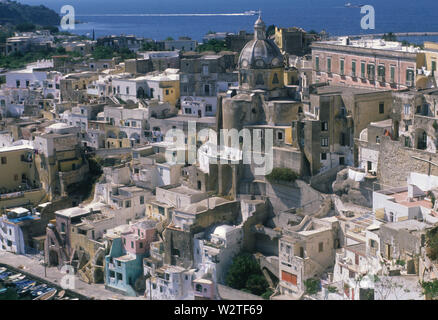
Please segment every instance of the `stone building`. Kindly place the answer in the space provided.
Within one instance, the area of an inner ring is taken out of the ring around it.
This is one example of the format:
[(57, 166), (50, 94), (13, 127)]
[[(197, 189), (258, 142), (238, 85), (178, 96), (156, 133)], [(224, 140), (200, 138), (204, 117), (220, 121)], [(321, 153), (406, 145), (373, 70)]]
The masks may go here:
[(227, 59), (227, 55), (223, 54), (217, 54), (215, 55), (205, 55), (190, 57), (186, 57), (181, 60), (180, 81), (181, 107), (182, 114), (193, 115), (201, 117), (208, 116), (215, 116), (217, 105), (217, 94), (228, 91), (229, 87), (236, 86), (237, 82), (237, 73), (234, 73), (234, 55), (231, 59)]
[(311, 52), (310, 48), (310, 44), (315, 41), (319, 38), (316, 34), (310, 34), (304, 31), (303, 29), (294, 27), (290, 28), (283, 28), (275, 27), (275, 41), (281, 51), (290, 55), (302, 56)]
[(331, 84), (379, 89), (394, 90), (422, 87), (422, 81), (417, 74), (417, 69), (421, 69), (423, 65), (424, 55), (418, 48), (410, 47), (404, 47), (401, 43), (386, 41), (380, 39), (372, 40), (368, 39), (352, 40), (346, 37), (335, 40), (316, 42), (311, 44), (314, 71), (313, 72), (313, 82), (330, 82)]
[(286, 295), (298, 298), (306, 291), (305, 280), (312, 278), (320, 278), (327, 269), (334, 266), (336, 249), (340, 248), (343, 241), (343, 235), (338, 221), (336, 217), (325, 218), (321, 219), (313, 218), (306, 216), (299, 225), (293, 226), (289, 226), (284, 229), (283, 235), (279, 241), (279, 271), (280, 275), (279, 290), (280, 294)]

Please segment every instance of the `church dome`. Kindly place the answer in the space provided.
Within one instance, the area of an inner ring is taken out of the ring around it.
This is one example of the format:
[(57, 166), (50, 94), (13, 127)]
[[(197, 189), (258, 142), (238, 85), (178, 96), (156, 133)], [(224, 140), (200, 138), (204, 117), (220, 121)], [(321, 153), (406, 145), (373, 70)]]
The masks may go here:
[(283, 57), (277, 45), (272, 40), (266, 39), (265, 29), (265, 25), (261, 18), (259, 17), (254, 26), (254, 39), (248, 42), (242, 50), (239, 59), (239, 68), (244, 69), (268, 69), (282, 67), (283, 65)]

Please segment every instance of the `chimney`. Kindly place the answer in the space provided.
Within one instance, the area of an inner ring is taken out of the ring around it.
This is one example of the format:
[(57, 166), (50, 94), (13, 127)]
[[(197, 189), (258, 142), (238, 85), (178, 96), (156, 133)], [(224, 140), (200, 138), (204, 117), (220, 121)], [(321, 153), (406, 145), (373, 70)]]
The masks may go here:
[(408, 202), (412, 202), (413, 201), (414, 193), (414, 185), (410, 183), (408, 183)]

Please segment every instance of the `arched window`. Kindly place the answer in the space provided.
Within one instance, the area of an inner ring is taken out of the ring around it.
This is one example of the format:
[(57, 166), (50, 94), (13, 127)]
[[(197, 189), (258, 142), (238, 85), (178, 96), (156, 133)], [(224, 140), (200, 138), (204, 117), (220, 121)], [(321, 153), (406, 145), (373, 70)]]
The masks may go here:
[(279, 82), (278, 76), (277, 73), (274, 73), (273, 80), (272, 79), (272, 84), (278, 84)]
[(256, 80), (256, 85), (264, 85), (264, 82), (263, 75), (259, 73), (258, 75), (257, 73)]

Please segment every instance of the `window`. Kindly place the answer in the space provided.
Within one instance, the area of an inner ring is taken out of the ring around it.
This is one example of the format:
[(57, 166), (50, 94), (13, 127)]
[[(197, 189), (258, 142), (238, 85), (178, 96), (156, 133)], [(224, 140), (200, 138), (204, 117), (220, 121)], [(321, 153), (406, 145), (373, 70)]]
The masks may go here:
[(406, 85), (409, 86), (413, 86), (414, 76), (414, 70), (412, 69), (407, 69), (406, 72)]
[(384, 113), (384, 103), (382, 102), (380, 103), (379, 104), (379, 113), (382, 114)]
[(143, 205), (144, 203), (144, 196), (140, 196), (140, 204)]
[(320, 63), (319, 58), (317, 55), (315, 58), (315, 71), (318, 72), (320, 71)]
[(321, 153), (321, 160), (327, 160), (327, 153)]
[(204, 84), (204, 89), (205, 95), (208, 95), (206, 96), (210, 95), (210, 85), (206, 84), (205, 86)]
[(28, 80), (26, 80), (26, 87), (29, 87), (30, 83), (30, 81)]
[(129, 95), (129, 87), (126, 87), (126, 94)]
[(203, 73), (204, 75), (208, 75), (209, 71), (209, 69), (208, 65), (204, 65), (203, 68)]
[(140, 249), (144, 248), (143, 247), (143, 243), (141, 241), (139, 244)]
[(327, 72), (330, 73), (331, 73), (331, 57), (328, 57), (327, 60)]
[(380, 137), (378, 136), (376, 136), (376, 143), (379, 144), (380, 142)]
[(19, 88), (20, 86), (20, 80), (16, 80), (16, 88)]
[(1, 164), (7, 164), (7, 157), (1, 157)]
[(323, 251), (323, 242), (320, 242), (318, 246), (318, 251), (321, 252)]
[(256, 80), (256, 85), (264, 85), (264, 82), (263, 75), (259, 73), (258, 75), (257, 73)]
[(346, 134), (343, 132), (341, 132), (340, 137), (340, 145), (342, 146), (346, 146)]
[(404, 113), (405, 115), (409, 115), (410, 113), (410, 104), (405, 104), (404, 107)]
[(65, 223), (61, 223), (61, 232), (65, 232), (65, 227), (66, 227)]
[(344, 75), (345, 67), (344, 68), (345, 61), (346, 60), (342, 59), (340, 61), (340, 75)]
[(125, 203), (125, 208), (130, 208), (131, 206), (131, 201), (129, 200), (128, 199)]
[(361, 64), (361, 78), (365, 78), (365, 62), (362, 61)]
[(356, 77), (356, 61), (352, 61), (352, 77)]
[(410, 148), (411, 146), (411, 141), (410, 137), (405, 136), (405, 147), (406, 147)]
[(166, 96), (167, 95), (169, 95), (169, 90), (167, 88), (165, 91)]
[(383, 82), (385, 81), (385, 66), (383, 65), (379, 65), (378, 68), (378, 81)]
[(396, 66), (392, 65), (390, 67), (390, 81), (391, 83), (395, 83), (395, 67)]
[(373, 64), (368, 64), (367, 69), (367, 76), (370, 81), (376, 80), (375, 79), (375, 65)]
[(274, 84), (278, 84), (279, 82), (278, 76), (277, 73), (274, 73), (273, 79), (272, 82)]
[(212, 106), (213, 105), (207, 104), (205, 108), (205, 111), (208, 112), (212, 112)]
[(279, 131), (278, 133), (277, 131), (277, 140), (282, 141), (283, 139), (283, 132)]
[(326, 147), (328, 146), (328, 138), (321, 138), (321, 146)]
[(134, 243), (135, 242), (131, 241), (131, 248), (134, 248)]
[(432, 61), (431, 64), (431, 68), (432, 74), (433, 76), (436, 70), (437, 70), (436, 61)]
[(328, 131), (328, 123), (327, 121), (323, 121), (322, 123), (321, 121), (321, 131)]

